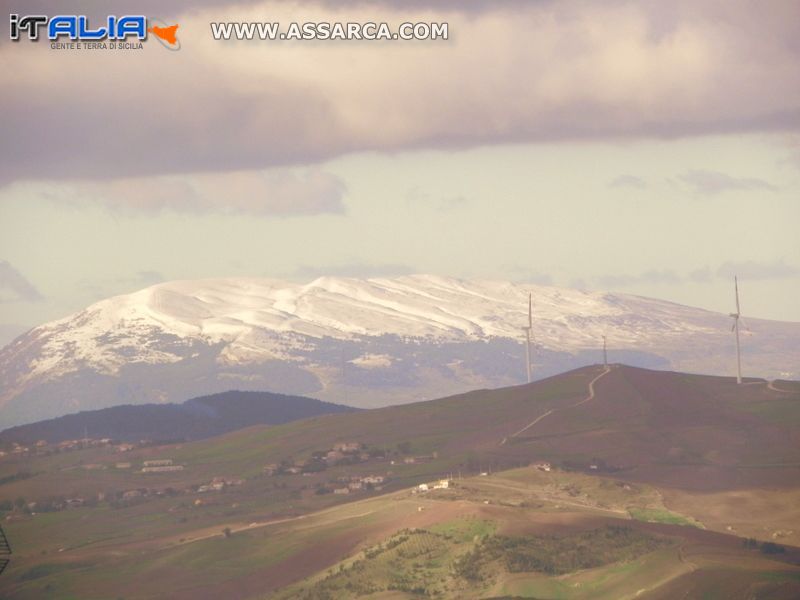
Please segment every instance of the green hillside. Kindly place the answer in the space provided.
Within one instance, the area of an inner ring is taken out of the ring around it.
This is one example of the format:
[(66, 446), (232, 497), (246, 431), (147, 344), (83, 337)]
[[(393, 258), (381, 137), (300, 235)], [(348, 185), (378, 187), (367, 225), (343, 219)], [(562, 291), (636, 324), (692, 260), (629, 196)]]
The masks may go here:
[[(731, 379), (656, 372), (619, 366), (606, 373), (602, 367), (585, 368), (524, 386), (480, 391), (429, 402), (308, 419), (271, 427), (256, 426), (202, 441), (117, 452), (113, 446), (4, 456), (0, 461), (0, 505), (15, 555), (0, 583), (2, 596), (23, 598), (112, 597), (112, 590), (130, 590), (116, 596), (132, 598), (168, 597), (265, 597), (267, 590), (292, 586), (412, 527), (425, 528), (430, 551), (452, 562), (438, 564), (445, 572), (462, 552), (474, 551), (481, 538), (458, 544), (440, 535), (458, 515), (473, 514), (499, 535), (521, 533), (503, 529), (523, 514), (525, 526), (561, 536), (576, 518), (593, 526), (622, 519), (633, 526), (695, 532), (713, 529), (728, 537), (738, 556), (742, 537), (798, 546), (800, 459), (797, 446), (800, 385), (786, 381), (771, 387), (757, 380), (738, 387)], [(500, 574), (480, 594), (534, 597), (566, 597), (547, 576), (535, 585), (516, 571), (503, 572), (504, 556), (496, 556), (480, 567)], [(623, 553), (622, 561), (641, 562), (646, 590), (675, 570), (650, 557), (669, 551), (668, 545), (636, 557)], [(408, 488), (443, 477), (452, 478), (458, 486), (423, 496), (410, 494)], [(181, 470), (142, 472), (145, 461), (169, 461)], [(449, 581), (435, 586), (443, 594), (464, 583), (442, 574)], [(619, 563), (592, 566), (613, 580)], [(551, 472), (532, 468), (499, 472), (545, 461), (552, 464)], [(768, 560), (747, 550), (745, 563)], [(784, 566), (758, 566), (784, 573)], [(506, 517), (490, 518), (499, 509)]]

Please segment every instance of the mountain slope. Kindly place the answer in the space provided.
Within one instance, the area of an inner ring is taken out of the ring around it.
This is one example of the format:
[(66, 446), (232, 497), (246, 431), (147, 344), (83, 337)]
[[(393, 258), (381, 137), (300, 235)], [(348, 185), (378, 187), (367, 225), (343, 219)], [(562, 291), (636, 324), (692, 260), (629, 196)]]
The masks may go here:
[[(735, 379), (650, 370), (614, 364), (607, 373), (596, 364), (525, 385), (492, 390), (479, 390), (442, 399), (300, 421), (264, 431), (254, 428), (226, 435), (223, 442), (215, 438), (184, 446), (178, 454), (189, 462), (194, 453), (213, 454), (219, 462), (242, 460), (242, 467), (266, 453), (287, 459), (343, 441), (354, 440), (367, 445), (390, 448), (409, 442), (413, 454), (438, 453), (440, 469), (476, 469), (478, 464), (468, 465), (472, 457), (483, 466), (508, 466), (544, 459), (586, 470), (594, 463), (600, 472), (613, 472), (618, 476), (697, 489), (727, 489), (743, 485), (800, 485), (800, 382), (782, 382), (775, 391), (765, 381), (749, 380), (738, 386)], [(593, 381), (593, 398), (588, 388)]]
[[(730, 372), (734, 356), (728, 316), (642, 297), (486, 281), (469, 281), (421, 275), (388, 279), (321, 278), (305, 285), (258, 279), (233, 279), (167, 282), (127, 295), (103, 300), (70, 317), (35, 328), (0, 350), (0, 427), (81, 410), (130, 403), (175, 401), (232, 388), (315, 395), (325, 400), (366, 407), (413, 401), (481, 387), (497, 387), (521, 382), (525, 376), (521, 327), (526, 322), (527, 293), (533, 293), (536, 374), (540, 377), (597, 361), (602, 335), (608, 336), (612, 360), (648, 367), (673, 368), (698, 372)], [(743, 340), (746, 372), (770, 377), (794, 377), (800, 360), (800, 324), (750, 320), (750, 332)]]
[[(273, 426), (255, 426), (211, 438), (161, 448), (133, 450), (127, 460), (134, 461), (166, 455), (187, 468), (179, 474), (164, 474), (157, 484), (174, 487), (219, 476), (253, 478), (253, 485), (272, 487), (272, 481), (262, 479), (262, 468), (266, 463), (301, 462), (342, 442), (356, 442), (371, 449), (383, 449), (382, 456), (362, 466), (369, 473), (393, 470), (392, 480), (399, 482), (460, 470), (467, 473), (543, 460), (589, 472), (613, 472), (616, 477), (671, 484), (678, 488), (716, 490), (770, 486), (800, 486), (800, 382), (781, 382), (773, 386), (752, 379), (738, 386), (735, 379), (665, 372), (613, 365), (606, 374), (601, 366), (586, 367), (529, 384), (493, 390), (478, 390), (441, 399), (370, 410), (324, 415)], [(121, 485), (111, 469), (91, 475), (69, 468), (69, 463), (95, 462), (115, 464), (116, 454), (98, 449), (97, 456), (85, 457), (79, 452), (51, 457), (33, 457), (26, 469), (37, 476), (3, 486), (3, 497), (79, 489), (86, 494)], [(0, 463), (0, 476), (13, 474), (25, 457), (5, 457)], [(401, 460), (390, 466), (387, 459), (399, 456), (428, 456), (428, 460), (406, 464)], [(312, 477), (280, 480), (310, 488), (319, 480)], [(315, 475), (326, 482), (338, 473), (335, 468)]]
[[(614, 365), (607, 371), (597, 364), (522, 386), (472, 392), (432, 401), (311, 418), (274, 426), (256, 426), (193, 442), (135, 449), (123, 455), (132, 468), (115, 468), (121, 456), (109, 448), (89, 448), (64, 453), (4, 456), (0, 461), (0, 500), (31, 502), (36, 514), (12, 509), (4, 523), (9, 539), (25, 540), (0, 585), (5, 597), (38, 598), (51, 591), (59, 597), (115, 597), (120, 586), (146, 597), (197, 598), (252, 598), (318, 573), (320, 581), (362, 584), (353, 556), (404, 528), (434, 529), (450, 540), (478, 541), (497, 526), (499, 534), (590, 532), (613, 517), (638, 530), (683, 539), (669, 556), (670, 571), (708, 570), (706, 575), (720, 578), (724, 597), (751, 597), (766, 581), (753, 581), (753, 568), (766, 572), (788, 568), (763, 561), (799, 562), (794, 548), (779, 556), (743, 546), (742, 538), (752, 537), (789, 547), (800, 544), (796, 523), (800, 517), (800, 382), (748, 380), (740, 386), (731, 378), (699, 376)], [(614, 584), (602, 598), (628, 597), (666, 582), (664, 577), (636, 559), (605, 571), (576, 573), (564, 597), (595, 597), (586, 577)], [(455, 488), (412, 494), (407, 488), (453, 474)], [(143, 473), (138, 467), (152, 459), (171, 459), (184, 469), (166, 473)], [(742, 593), (731, 593), (726, 582), (741, 567), (750, 575)], [(414, 568), (413, 580), (434, 583), (451, 572), (446, 562), (443, 573)], [(321, 461), (338, 442), (354, 443), (359, 452)], [(541, 461), (553, 463), (554, 470), (498, 471)], [(501, 579), (522, 596), (524, 585), (500, 570)], [(678, 596), (696, 588), (697, 581), (676, 582)], [(463, 536), (451, 525), (455, 517), (468, 527)], [(669, 502), (679, 491), (680, 511)], [(348, 487), (369, 477), (371, 486)], [(303, 474), (274, 466), (296, 466)], [(683, 526), (699, 522), (708, 530)], [(223, 489), (206, 489), (215, 480)], [(347, 485), (347, 494), (330, 493)], [(303, 597), (289, 588), (287, 597)]]
[(320, 415), (351, 412), (357, 409), (304, 397), (257, 392), (230, 391), (189, 400), (181, 404), (166, 404), (126, 405), (68, 415), (53, 419), (15, 427), (0, 432), (0, 442), (9, 443), (32, 444), (40, 439), (52, 444), (71, 439), (81, 439), (90, 432), (93, 439), (108, 438), (121, 441), (151, 440), (155, 442), (164, 441), (198, 440), (254, 425), (275, 425)]

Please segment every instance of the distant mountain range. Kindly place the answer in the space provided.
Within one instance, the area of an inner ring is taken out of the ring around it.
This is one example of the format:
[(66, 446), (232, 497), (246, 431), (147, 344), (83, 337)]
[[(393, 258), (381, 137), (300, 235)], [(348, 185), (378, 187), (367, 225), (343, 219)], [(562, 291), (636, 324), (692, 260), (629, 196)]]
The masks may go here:
[[(271, 280), (244, 278), (169, 282), (98, 302), (69, 317), (34, 328), (0, 350), (0, 428), (80, 411), (124, 404), (177, 402), (200, 395), (236, 389), (310, 395), (329, 401), (361, 407), (375, 407), (443, 396), (472, 389), (518, 384), (525, 380), (523, 334), (529, 293), (533, 294), (534, 373), (539, 378), (602, 360), (602, 336), (608, 336), (609, 360), (645, 367), (731, 375), (735, 363), (730, 318), (724, 314), (636, 296), (489, 281), (476, 281), (419, 275), (387, 279), (321, 278), (304, 285)], [(800, 377), (800, 324), (750, 319), (742, 339), (745, 375), (790, 378)]]
[(31, 444), (39, 440), (55, 443), (67, 440), (80, 439), (87, 435), (94, 439), (109, 438), (120, 441), (130, 442), (143, 440), (171, 442), (202, 439), (254, 425), (277, 425), (300, 419), (328, 414), (352, 412), (357, 409), (304, 397), (258, 392), (231, 391), (189, 400), (181, 404), (165, 404), (125, 405), (68, 415), (57, 418), (11, 428), (0, 432), (0, 442), (16, 442), (22, 444)]

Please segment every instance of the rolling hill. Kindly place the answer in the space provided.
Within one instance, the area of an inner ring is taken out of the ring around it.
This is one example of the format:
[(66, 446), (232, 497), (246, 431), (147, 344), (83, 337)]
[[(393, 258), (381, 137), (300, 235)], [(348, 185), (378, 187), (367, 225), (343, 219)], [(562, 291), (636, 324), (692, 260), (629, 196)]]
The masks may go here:
[[(641, 598), (707, 593), (710, 598), (747, 598), (762, 590), (789, 599), (799, 589), (800, 503), (800, 383), (710, 377), (614, 365), (586, 367), (523, 386), (475, 391), (438, 400), (349, 413), (324, 415), (273, 426), (254, 426), (203, 440), (136, 449), (121, 455), (109, 447), (48, 455), (11, 455), (0, 458), (0, 505), (6, 507), (4, 527), (15, 550), (14, 561), (0, 582), (0, 594), (12, 598), (118, 597), (173, 598), (358, 597), (372, 581), (380, 598), (410, 598), (426, 589), (442, 597)], [(549, 547), (568, 549), (582, 545), (597, 549), (566, 564), (535, 563)], [(144, 461), (165, 459), (184, 467), (179, 472), (147, 473), (138, 468)], [(458, 576), (457, 562), (474, 553), (480, 582)], [(445, 477), (454, 482), (453, 489), (411, 493), (413, 486)], [(353, 445), (355, 451), (326, 462), (335, 445)], [(614, 548), (605, 561), (595, 560), (606, 542)], [(551, 472), (525, 465), (550, 462)], [(771, 543), (784, 549), (772, 555)]]
[(351, 412), (357, 409), (304, 397), (258, 392), (231, 391), (192, 399), (180, 404), (126, 405), (79, 413), (11, 428), (0, 432), (0, 444), (31, 444), (43, 440), (51, 444), (67, 440), (81, 439), (90, 434), (93, 439), (108, 438), (113, 440), (134, 442), (144, 440), (155, 442), (198, 440), (254, 425), (275, 425), (319, 415)]
[[(284, 460), (307, 456), (314, 448), (323, 449), (339, 442), (353, 440), (371, 447), (393, 449), (406, 443), (413, 455), (438, 455), (434, 463), (442, 469), (507, 467), (533, 460), (551, 460), (586, 471), (593, 463), (599, 470), (651, 481), (674, 481), (687, 488), (725, 489), (751, 482), (757, 486), (796, 480), (800, 471), (800, 383), (748, 380), (739, 387), (733, 378), (694, 375), (613, 365), (606, 374), (601, 366), (586, 367), (526, 385), (492, 390), (479, 390), (442, 399), (298, 421), (275, 428), (251, 428), (217, 438), (183, 446), (179, 455), (189, 461), (196, 451), (219, 462), (239, 463), (242, 467), (266, 452)], [(587, 401), (592, 380), (595, 396)]]
[[(728, 315), (637, 296), (488, 281), (475, 281), (421, 275), (386, 279), (355, 279), (324, 277), (303, 285), (264, 279), (231, 279), (165, 282), (130, 294), (102, 300), (67, 318), (37, 326), (0, 350), (0, 428), (118, 404), (178, 402), (200, 395), (236, 389), (308, 395), (332, 402), (370, 408), (444, 396), (477, 388), (510, 386), (525, 381), (521, 325), (525, 323), (528, 293), (533, 294), (536, 377), (544, 377), (598, 361), (603, 336), (607, 336), (612, 360), (642, 367), (716, 373), (730, 372), (735, 362)], [(743, 337), (746, 374), (788, 378), (800, 376), (800, 324), (748, 319), (749, 329)]]

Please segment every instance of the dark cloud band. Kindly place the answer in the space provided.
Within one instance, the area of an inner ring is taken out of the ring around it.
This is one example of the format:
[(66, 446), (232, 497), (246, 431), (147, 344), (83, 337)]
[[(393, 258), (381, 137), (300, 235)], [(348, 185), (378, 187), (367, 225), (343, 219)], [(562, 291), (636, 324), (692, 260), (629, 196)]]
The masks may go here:
[[(257, 169), (286, 165), (309, 165), (351, 152), (455, 148), (501, 143), (682, 136), (732, 132), (800, 130), (800, 54), (795, 1), (771, 2), (769, 11), (744, 0), (702, 2), (680, 0), (676, 2), (516, 3), (513, 12), (506, 3), (311, 2), (307, 3), (267, 2), (178, 4), (169, 9), (181, 24), (182, 51), (166, 55), (157, 44), (133, 54), (51, 52), (46, 44), (18, 43), (0, 45), (0, 63), (9, 65), (0, 105), (0, 185), (23, 179), (106, 179)], [(208, 31), (209, 20), (328, 19), (334, 10), (338, 20), (447, 20), (454, 35), (442, 44), (281, 44), (213, 41)], [(711, 182), (707, 175), (690, 174), (690, 183), (706, 190), (758, 182)], [(169, 17), (152, 1), (136, 8), (162, 18)]]

